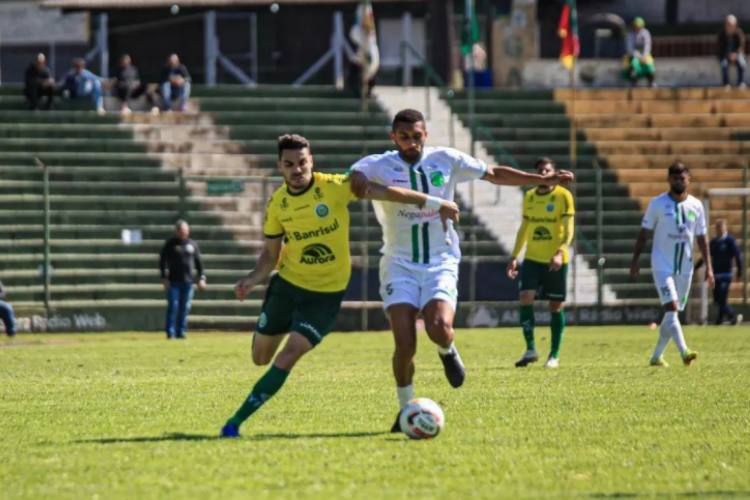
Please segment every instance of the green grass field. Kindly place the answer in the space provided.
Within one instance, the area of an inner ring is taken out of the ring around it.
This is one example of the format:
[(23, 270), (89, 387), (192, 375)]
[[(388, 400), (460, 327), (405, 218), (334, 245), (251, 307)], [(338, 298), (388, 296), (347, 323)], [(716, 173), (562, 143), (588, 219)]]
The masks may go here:
[[(657, 333), (644, 327), (571, 328), (566, 333), (559, 371), (548, 371), (537, 365), (523, 370), (512, 367), (524, 348), (517, 329), (458, 331), (458, 344), (469, 373), (464, 387), (455, 391), (446, 383), (435, 351), (422, 333), (416, 382), (416, 394), (439, 401), (446, 414), (446, 429), (435, 441), (416, 441), (387, 433), (397, 411), (390, 366), (392, 342), (388, 333), (334, 334), (296, 368), (282, 392), (244, 425), (242, 440), (220, 440), (216, 434), (226, 418), (232, 414), (264, 369), (253, 366), (249, 354), (251, 335), (194, 333), (187, 342), (167, 342), (158, 334), (23, 335), (0, 346), (0, 498), (67, 498), (84, 499), (155, 498), (447, 498), (750, 498), (750, 330), (746, 328), (685, 328), (687, 340), (702, 356), (692, 368), (682, 367), (673, 345), (668, 350), (669, 369), (651, 369), (647, 364)], [(548, 348), (548, 330), (540, 327), (538, 347)]]

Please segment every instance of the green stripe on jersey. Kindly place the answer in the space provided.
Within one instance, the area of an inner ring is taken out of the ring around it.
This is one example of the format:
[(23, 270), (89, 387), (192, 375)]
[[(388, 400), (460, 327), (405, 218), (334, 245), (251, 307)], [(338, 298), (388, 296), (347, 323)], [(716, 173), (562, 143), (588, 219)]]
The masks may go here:
[[(430, 260), (429, 230), (429, 223), (423, 223), (422, 227), (423, 249), (423, 263), (429, 264)], [(429, 188), (426, 175), (421, 166), (417, 167), (421, 175), (421, 181), (422, 189), (423, 193), (429, 195)]]
[(678, 250), (679, 251), (680, 244), (679, 243), (675, 243), (674, 251), (673, 264), (673, 274), (677, 274)]
[[(415, 263), (419, 263), (419, 245), (418, 238), (419, 236), (418, 225), (414, 224), (411, 229), (412, 243), (412, 261)], [(416, 176), (414, 170), (411, 166), (409, 169), (410, 179), (410, 186), (413, 191), (418, 191)]]

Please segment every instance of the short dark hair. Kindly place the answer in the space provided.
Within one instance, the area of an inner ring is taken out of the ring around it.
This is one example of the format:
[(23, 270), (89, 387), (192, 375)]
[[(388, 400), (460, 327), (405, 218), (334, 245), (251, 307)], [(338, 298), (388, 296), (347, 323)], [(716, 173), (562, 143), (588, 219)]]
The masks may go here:
[(690, 172), (688, 167), (681, 162), (680, 161), (676, 161), (668, 167), (668, 175), (680, 175), (684, 173), (690, 176)]
[(392, 129), (395, 130), (397, 123), (404, 123), (413, 124), (421, 122), (425, 122), (424, 115), (420, 112), (416, 110), (412, 109), (405, 109), (398, 112), (395, 116), (392, 123)]
[(85, 59), (79, 57), (74, 59), (73, 60), (72, 62), (74, 66), (80, 65), (85, 66), (86, 64), (86, 63)]
[(180, 219), (176, 221), (174, 225), (175, 229), (178, 229), (183, 226), (188, 226), (189, 228), (189, 225), (187, 221)]
[(307, 139), (297, 134), (286, 134), (278, 137), (278, 156), (280, 160), (284, 150), (295, 150), (297, 151), (305, 149), (310, 149), (310, 145)]
[(537, 159), (537, 160), (534, 167), (536, 169), (543, 165), (550, 164), (554, 170), (556, 168), (556, 164), (555, 161), (548, 157), (541, 157)]

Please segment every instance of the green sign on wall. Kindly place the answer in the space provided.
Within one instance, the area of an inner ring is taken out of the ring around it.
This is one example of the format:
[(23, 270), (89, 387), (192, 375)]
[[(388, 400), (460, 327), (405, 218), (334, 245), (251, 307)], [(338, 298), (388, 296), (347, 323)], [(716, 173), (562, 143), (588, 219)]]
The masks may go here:
[(211, 180), (207, 181), (207, 195), (219, 195), (231, 193), (243, 193), (245, 189), (245, 182), (242, 180), (236, 180), (229, 179), (225, 180)]

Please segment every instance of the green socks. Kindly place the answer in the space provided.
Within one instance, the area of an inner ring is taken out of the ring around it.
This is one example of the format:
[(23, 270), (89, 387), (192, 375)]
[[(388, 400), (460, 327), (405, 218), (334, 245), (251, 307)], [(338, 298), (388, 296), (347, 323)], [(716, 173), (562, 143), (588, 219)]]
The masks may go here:
[(526, 343), (527, 350), (535, 351), (534, 334), (535, 320), (533, 303), (532, 305), (520, 305), (520, 321)]
[(559, 357), (559, 353), (562, 341), (562, 338), (565, 326), (565, 313), (562, 309), (559, 313), (551, 313), (551, 325), (550, 323), (552, 337), (551, 342), (551, 351), (550, 356), (556, 359)]
[(247, 399), (237, 411), (234, 416), (227, 421), (228, 424), (234, 424), (238, 427), (254, 413), (267, 401), (279, 391), (285, 382), (290, 372), (272, 365), (270, 369), (258, 380)]

